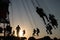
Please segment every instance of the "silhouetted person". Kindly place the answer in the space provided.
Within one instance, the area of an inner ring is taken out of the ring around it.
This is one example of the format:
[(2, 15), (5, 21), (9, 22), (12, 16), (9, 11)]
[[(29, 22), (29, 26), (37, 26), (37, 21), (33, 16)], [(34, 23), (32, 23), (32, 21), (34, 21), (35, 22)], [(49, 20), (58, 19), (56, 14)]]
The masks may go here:
[(23, 30), (23, 37), (25, 33), (25, 30)]
[(16, 31), (17, 34), (17, 37), (19, 37), (19, 33), (20, 29), (19, 24), (16, 28), (17, 33)]
[(35, 36), (36, 31), (37, 30), (33, 29), (33, 36)]
[(37, 27), (36, 30), (37, 28), (36, 33), (38, 37), (40, 32), (40, 31)]
[(46, 25), (46, 23), (44, 17), (46, 17), (47, 21), (49, 21), (47, 16), (44, 12), (42, 8), (36, 7), (36, 11), (43, 20)]
[(52, 34), (52, 30), (51, 32), (52, 28), (52, 26), (48, 23), (46, 26), (46, 31), (48, 34)]
[[(50, 22), (55, 29), (59, 27), (58, 26), (57, 20), (56, 20), (54, 15), (50, 14), (49, 13), (49, 18)], [(55, 26), (56, 26), (56, 27), (55, 28)]]

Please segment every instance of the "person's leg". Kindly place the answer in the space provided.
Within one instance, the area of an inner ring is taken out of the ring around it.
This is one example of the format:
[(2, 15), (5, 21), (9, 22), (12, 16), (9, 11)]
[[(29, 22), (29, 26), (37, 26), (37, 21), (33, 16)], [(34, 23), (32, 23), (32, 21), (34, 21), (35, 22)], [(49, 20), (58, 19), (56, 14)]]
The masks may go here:
[(38, 32), (36, 34), (38, 37)]
[(40, 17), (43, 19), (44, 23), (45, 25), (46, 23), (44, 17)]
[(48, 30), (46, 30), (47, 34), (49, 34)]
[(53, 26), (55, 30), (56, 28), (54, 24), (53, 23), (52, 27)]
[(50, 29), (50, 34), (52, 34), (52, 31)]
[(46, 18), (48, 22), (49, 22), (48, 18), (46, 14), (43, 15), (46, 17)]
[(38, 34), (37, 32), (37, 36), (40, 36)]
[(35, 36), (35, 33), (33, 33), (33, 36)]
[(39, 37), (39, 32), (38, 35)]
[(58, 24), (54, 25), (57, 27), (55, 28), (58, 28)]

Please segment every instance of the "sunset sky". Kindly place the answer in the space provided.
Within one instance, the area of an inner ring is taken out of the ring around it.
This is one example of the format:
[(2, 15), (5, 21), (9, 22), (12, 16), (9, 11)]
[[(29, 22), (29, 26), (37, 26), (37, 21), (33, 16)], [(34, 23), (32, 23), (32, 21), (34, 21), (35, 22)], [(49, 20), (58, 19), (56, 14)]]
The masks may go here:
[[(53, 34), (51, 35), (47, 34), (45, 30), (46, 30), (44, 23), (42, 19), (43, 18), (40, 18), (38, 14), (37, 15), (36, 10), (33, 5), (31, 1), (32, 0), (12, 0), (10, 6), (9, 5), (10, 18), (11, 25), (13, 28), (14, 31), (17, 25), (20, 25), (21, 30), (24, 30), (25, 28), (26, 32), (25, 36), (28, 37), (32, 36), (33, 29), (38, 27), (40, 30), (39, 38), (40, 36), (40, 38), (48, 35), (49, 36), (52, 38), (56, 37), (59, 38), (60, 38), (60, 0), (37, 0), (40, 5), (40, 7), (44, 9), (44, 13), (46, 13), (47, 17), (50, 13), (51, 14), (55, 15), (55, 19), (56, 18), (58, 22), (58, 26), (59, 28), (55, 30), (54, 29), (52, 30)], [(36, 2), (33, 0), (36, 6), (38, 6)], [(36, 35), (36, 37), (37, 37), (37, 36)]]

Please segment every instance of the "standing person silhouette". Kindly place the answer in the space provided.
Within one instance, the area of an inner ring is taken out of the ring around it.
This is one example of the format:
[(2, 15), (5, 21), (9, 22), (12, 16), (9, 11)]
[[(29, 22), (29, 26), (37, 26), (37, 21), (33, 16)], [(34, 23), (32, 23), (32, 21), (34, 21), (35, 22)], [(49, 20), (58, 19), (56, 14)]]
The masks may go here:
[(39, 30), (40, 29), (36, 28), (37, 29), (36, 33), (38, 37), (40, 32)]
[(17, 37), (19, 37), (19, 33), (20, 29), (19, 24), (16, 28)]
[(37, 30), (33, 29), (33, 36), (35, 36), (36, 31)]
[(12, 34), (14, 37), (15, 32), (14, 29)]
[(23, 30), (23, 37), (25, 33), (25, 30)]
[(47, 21), (49, 21), (47, 16), (44, 12), (42, 8), (36, 7), (36, 11), (43, 20), (45, 25), (46, 23), (44, 17), (46, 17)]

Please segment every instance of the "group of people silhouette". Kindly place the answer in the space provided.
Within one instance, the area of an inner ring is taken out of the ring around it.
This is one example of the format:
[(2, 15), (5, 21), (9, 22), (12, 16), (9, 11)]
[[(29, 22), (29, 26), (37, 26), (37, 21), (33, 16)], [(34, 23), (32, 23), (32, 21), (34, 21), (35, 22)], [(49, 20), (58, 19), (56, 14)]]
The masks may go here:
[[(16, 27), (16, 31), (17, 37), (19, 37), (19, 33), (21, 29), (19, 25)], [(25, 34), (25, 30), (23, 30), (23, 37)]]
[[(45, 14), (43, 9), (38, 7), (36, 7), (36, 11), (39, 16), (43, 19), (44, 23), (46, 26), (46, 31), (49, 35), (49, 33), (52, 34), (52, 31), (51, 31), (54, 27), (54, 29), (58, 28), (58, 25), (57, 20), (56, 20), (54, 15), (53, 14), (49, 14), (49, 16), (48, 18), (46, 14)], [(47, 19), (48, 24), (46, 23), (45, 18)]]
[[(35, 28), (37, 29), (33, 29), (33, 36), (37, 36), (35, 35), (39, 36), (40, 31), (39, 28)], [(21, 29), (19, 25), (16, 27), (16, 30), (17, 37), (19, 37), (19, 33)], [(26, 30), (21, 31), (23, 32), (23, 36), (24, 36), (26, 32), (24, 31)], [(15, 32), (15, 31), (13, 31), (13, 35)]]
[[(46, 14), (45, 14), (43, 9), (38, 7), (36, 7), (36, 11), (41, 18), (43, 19), (44, 23), (46, 26), (46, 30), (47, 34), (52, 34), (52, 30), (54, 27), (54, 29), (58, 28), (58, 25), (57, 20), (56, 20), (54, 15), (53, 14), (49, 14), (49, 16), (48, 18)], [(35, 28), (37, 29), (33, 29), (33, 36), (37, 35), (38, 37), (40, 32), (39, 28)], [(21, 28), (20, 29), (19, 24), (16, 28), (17, 33), (16, 31), (17, 35), (17, 38), (19, 36), (19, 32)], [(23, 30), (23, 36), (25, 34), (25, 30)], [(48, 24), (46, 23), (45, 18), (47, 19)]]

